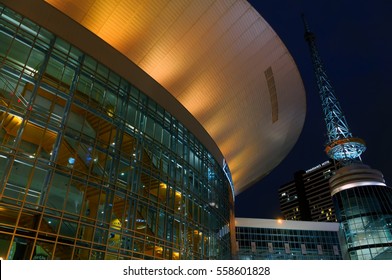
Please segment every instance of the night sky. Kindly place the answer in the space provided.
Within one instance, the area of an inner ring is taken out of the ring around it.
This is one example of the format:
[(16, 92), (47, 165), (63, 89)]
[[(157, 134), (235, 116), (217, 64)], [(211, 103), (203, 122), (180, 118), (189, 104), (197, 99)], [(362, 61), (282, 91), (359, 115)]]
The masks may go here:
[(388, 185), (392, 185), (392, 41), (392, 0), (343, 0), (305, 0), (301, 1), (291, 0), (254, 0), (250, 2), (269, 23), (287, 47), (298, 67), (305, 87), (307, 99), (307, 113), (303, 130), (297, 143), (285, 159), (266, 177), (236, 197), (236, 216), (254, 218), (281, 218), (277, 191), (280, 186), (292, 180), (294, 171), (308, 169), (329, 159), (324, 152), (326, 130), (321, 105), (313, 72), (308, 46), (304, 39), (304, 29), (300, 13), (304, 13), (311, 30), (316, 36), (316, 43), (328, 76), (334, 88), (353, 136), (366, 140), (367, 148), (361, 159), (364, 163), (382, 172)]

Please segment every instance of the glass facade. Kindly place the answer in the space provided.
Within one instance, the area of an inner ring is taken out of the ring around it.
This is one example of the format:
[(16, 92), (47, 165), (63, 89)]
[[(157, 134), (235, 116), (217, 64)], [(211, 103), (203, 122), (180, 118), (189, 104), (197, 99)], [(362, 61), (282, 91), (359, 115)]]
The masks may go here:
[(354, 188), (337, 193), (334, 197), (339, 213), (339, 219), (341, 222), (341, 226), (346, 242), (347, 251), (349, 259), (358, 259), (362, 260), (377, 259), (387, 259), (392, 260), (392, 193), (392, 189), (387, 187), (373, 186), (366, 186), (362, 187)]
[[(312, 222), (314, 229), (310, 229), (306, 227), (297, 226), (294, 228), (280, 226), (278, 222), (274, 221), (276, 223), (276, 227), (265, 226), (261, 225), (249, 226), (236, 226), (237, 253), (238, 259), (243, 260), (336, 260), (342, 259), (339, 238), (339, 230), (333, 231), (317, 229), (319, 222)], [(299, 224), (302, 222), (293, 221), (289, 222)]]
[(4, 259), (226, 259), (231, 257), (229, 227), (233, 201), (230, 184), (219, 164), (189, 130), (158, 104), (121, 77), (72, 45), (18, 14), (0, 5), (0, 256)]
[(353, 164), (339, 169), (335, 176), (331, 178), (331, 188), (336, 209), (341, 227), (341, 231), (345, 241), (344, 252), (345, 258), (357, 260), (386, 259), (392, 259), (392, 188), (385, 185), (383, 177), (380, 172), (362, 164)]

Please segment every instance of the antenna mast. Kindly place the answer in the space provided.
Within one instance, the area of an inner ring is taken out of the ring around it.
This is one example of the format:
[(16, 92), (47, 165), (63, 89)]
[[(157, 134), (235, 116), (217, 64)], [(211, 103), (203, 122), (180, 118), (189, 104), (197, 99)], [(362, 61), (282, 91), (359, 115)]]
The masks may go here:
[(339, 103), (334, 93), (334, 90), (329, 80), (318, 52), (315, 42), (315, 36), (311, 31), (305, 19), (304, 15), (302, 15), (305, 31), (304, 37), (308, 44), (310, 49), (313, 67), (320, 96), (324, 115), (324, 119), (326, 124), (328, 137), (326, 145), (325, 151), (329, 157), (345, 165), (346, 165), (357, 159), (361, 161), (360, 156), (366, 149), (365, 143), (362, 139), (353, 137), (351, 133)]

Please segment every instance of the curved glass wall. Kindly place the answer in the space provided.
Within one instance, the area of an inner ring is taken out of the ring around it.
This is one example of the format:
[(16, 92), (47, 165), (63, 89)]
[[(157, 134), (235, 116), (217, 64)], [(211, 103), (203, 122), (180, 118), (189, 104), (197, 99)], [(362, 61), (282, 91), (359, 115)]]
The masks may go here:
[(230, 259), (230, 239), (228, 231), (233, 202), (229, 183), (218, 163), (202, 145), (183, 125), (156, 103), (115, 73), (81, 51), (25, 18), (0, 5), (0, 257), (5, 259)]
[(366, 260), (373, 259), (392, 259), (392, 189), (386, 185), (381, 172), (373, 169), (366, 165), (356, 163), (340, 168), (330, 180), (330, 184), (332, 196), (341, 226), (341, 232), (345, 240), (345, 258)]
[(392, 259), (392, 188), (380, 186), (363, 186), (342, 191), (335, 194), (333, 198), (338, 210), (338, 217), (341, 224), (341, 229), (345, 239), (346, 243), (348, 258), (351, 259), (368, 260), (373, 259)]

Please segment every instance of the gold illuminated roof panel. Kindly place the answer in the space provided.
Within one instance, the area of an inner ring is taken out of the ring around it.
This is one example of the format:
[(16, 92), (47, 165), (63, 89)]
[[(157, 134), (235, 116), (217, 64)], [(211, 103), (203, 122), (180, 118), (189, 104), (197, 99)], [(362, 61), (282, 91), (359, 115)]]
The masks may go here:
[[(229, 166), (237, 194), (267, 174), (281, 162), (296, 142), (303, 127), (306, 110), (305, 92), (299, 72), (290, 54), (280, 39), (270, 26), (246, 0), (149, 0), (47, 0), (48, 3), (98, 36), (124, 55), (160, 84), (192, 114), (213, 139)], [(268, 82), (266, 76), (268, 70)]]

